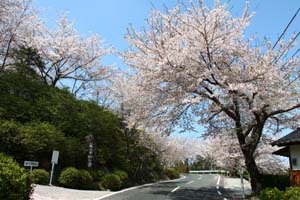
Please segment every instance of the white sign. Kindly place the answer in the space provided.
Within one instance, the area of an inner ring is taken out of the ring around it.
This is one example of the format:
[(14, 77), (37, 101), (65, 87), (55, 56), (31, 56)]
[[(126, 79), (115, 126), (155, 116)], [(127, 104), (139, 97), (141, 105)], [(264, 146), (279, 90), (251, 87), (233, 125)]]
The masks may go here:
[(39, 166), (39, 162), (35, 161), (24, 161), (24, 166), (27, 167), (38, 167)]
[(57, 164), (58, 163), (59, 151), (55, 151), (55, 149), (52, 154), (51, 164), (52, 163)]

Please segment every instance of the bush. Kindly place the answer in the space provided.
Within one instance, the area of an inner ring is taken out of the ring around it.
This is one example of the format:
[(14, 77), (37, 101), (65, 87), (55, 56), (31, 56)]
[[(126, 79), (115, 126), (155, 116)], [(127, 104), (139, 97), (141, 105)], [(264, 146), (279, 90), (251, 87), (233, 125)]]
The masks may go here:
[(65, 169), (61, 172), (61, 173), (58, 180), (60, 184), (66, 187), (71, 188), (77, 189), (78, 185), (79, 176), (79, 172), (76, 168), (72, 167), (70, 167)]
[(86, 170), (80, 170), (78, 171), (79, 173), (78, 188), (76, 189), (91, 189), (92, 187), (93, 179), (89, 172)]
[(116, 170), (112, 173), (118, 175), (123, 184), (126, 183), (127, 179), (128, 181), (128, 176), (127, 172), (120, 170)]
[(260, 200), (300, 200), (300, 188), (298, 187), (289, 187), (288, 189), (287, 187), (285, 191), (281, 191), (276, 188), (267, 188), (261, 191), (260, 194)]
[(283, 192), (282, 192), (276, 188), (267, 188), (263, 190), (260, 193), (260, 200), (282, 200)]
[(34, 169), (30, 175), (30, 179), (31, 183), (46, 185), (49, 183), (49, 174), (46, 170), (42, 169)]
[(172, 168), (167, 168), (165, 169), (164, 170), (164, 174), (170, 179), (175, 179), (180, 177), (180, 174), (176, 169)]
[(90, 170), (89, 172), (92, 177), (94, 182), (100, 182), (102, 177), (103, 177), (105, 173), (101, 170)]
[(275, 188), (275, 187), (279, 189), (280, 190), (286, 190), (284, 189), (290, 186), (289, 177), (289, 175), (287, 174), (285, 175), (261, 175), (261, 179), (263, 188)]
[(64, 186), (69, 188), (78, 189), (88, 189), (92, 188), (92, 185), (93, 179), (89, 172), (86, 170), (79, 170), (73, 167), (70, 167), (63, 170), (59, 177), (59, 183)]
[(288, 188), (287, 188), (283, 195), (283, 196), (282, 200), (299, 200), (300, 198), (300, 188), (296, 187), (290, 187)]
[(122, 184), (120, 177), (118, 175), (114, 174), (107, 174), (109, 175), (105, 175), (102, 179), (101, 184), (104, 188), (109, 189), (113, 191), (119, 190), (121, 187), (121, 182)]
[(13, 200), (22, 200), (29, 199), (29, 194), (31, 189), (30, 187), (29, 178), (28, 174), (25, 169), (21, 167), (11, 158), (1, 153), (0, 154), (0, 199)]

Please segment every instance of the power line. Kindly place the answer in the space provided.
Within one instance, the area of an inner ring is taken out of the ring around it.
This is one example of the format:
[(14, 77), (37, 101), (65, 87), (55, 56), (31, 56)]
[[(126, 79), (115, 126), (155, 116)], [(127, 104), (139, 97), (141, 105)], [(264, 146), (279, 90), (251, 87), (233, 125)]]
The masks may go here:
[(278, 38), (276, 42), (272, 48), (273, 50), (277, 45), (278, 43), (284, 35), (291, 24), (292, 23), (299, 12), (300, 10), (300, 6), (294, 15), (289, 22), (287, 26), (286, 26), (284, 30), (281, 34), (279, 38)]
[(273, 60), (273, 63), (277, 63), (278, 60), (288, 51), (292, 44), (298, 37), (300, 35), (300, 31), (299, 31), (290, 42), (285, 48), (283, 52), (282, 50), (282, 53)]

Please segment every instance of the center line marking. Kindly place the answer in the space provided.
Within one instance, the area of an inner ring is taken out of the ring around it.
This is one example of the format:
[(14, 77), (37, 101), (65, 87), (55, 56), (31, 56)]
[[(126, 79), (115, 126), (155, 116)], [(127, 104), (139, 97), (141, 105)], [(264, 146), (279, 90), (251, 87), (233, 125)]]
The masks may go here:
[(180, 186), (179, 186), (175, 188), (171, 191), (173, 193), (174, 192), (180, 188)]
[(221, 196), (223, 194), (219, 191), (216, 192)]
[(219, 174), (217, 182), (217, 186), (219, 186), (221, 177)]
[(194, 182), (195, 181), (191, 181), (185, 184), (190, 184)]

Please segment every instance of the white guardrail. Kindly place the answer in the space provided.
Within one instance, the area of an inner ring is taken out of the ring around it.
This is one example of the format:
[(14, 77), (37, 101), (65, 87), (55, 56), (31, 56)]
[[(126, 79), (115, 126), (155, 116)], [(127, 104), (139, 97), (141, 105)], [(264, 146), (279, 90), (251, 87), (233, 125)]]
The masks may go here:
[(229, 175), (229, 171), (223, 170), (190, 170), (189, 173), (194, 174), (222, 174)]

